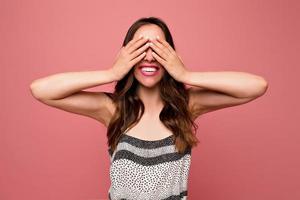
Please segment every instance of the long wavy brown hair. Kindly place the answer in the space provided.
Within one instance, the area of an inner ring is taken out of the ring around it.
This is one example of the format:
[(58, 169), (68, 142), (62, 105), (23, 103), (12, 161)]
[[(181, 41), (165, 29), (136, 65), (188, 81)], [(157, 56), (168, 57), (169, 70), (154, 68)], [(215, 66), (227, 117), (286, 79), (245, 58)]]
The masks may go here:
[[(198, 127), (194, 122), (193, 114), (188, 107), (189, 98), (186, 86), (181, 82), (176, 81), (166, 70), (159, 84), (160, 92), (160, 96), (163, 101), (164, 106), (159, 115), (159, 117), (162, 122), (168, 129), (172, 131), (175, 142), (175, 146), (179, 153), (183, 153), (190, 148), (196, 146), (199, 141), (195, 135)], [(107, 129), (108, 147), (111, 154), (115, 150), (121, 136), (127, 129), (132, 127), (138, 123), (144, 112), (145, 108), (143, 103), (136, 93), (136, 90), (139, 83), (135, 78), (133, 72), (134, 66), (123, 78), (116, 83), (114, 93), (106, 93), (113, 101), (116, 107), (114, 115), (112, 117)], [(124, 40), (123, 45), (124, 47), (132, 39), (136, 31), (142, 26), (148, 24), (154, 24), (160, 27), (164, 33), (166, 40), (173, 48), (175, 51), (175, 46), (173, 42), (172, 36), (166, 24), (162, 19), (155, 17), (148, 17), (146, 18), (141, 18), (134, 22), (129, 29)]]

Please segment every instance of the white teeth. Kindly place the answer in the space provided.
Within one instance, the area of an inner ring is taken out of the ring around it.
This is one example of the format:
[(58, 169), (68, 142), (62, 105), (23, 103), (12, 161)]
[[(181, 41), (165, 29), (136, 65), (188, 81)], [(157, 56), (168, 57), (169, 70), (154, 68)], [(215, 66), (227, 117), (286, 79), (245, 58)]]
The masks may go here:
[(142, 70), (143, 71), (149, 72), (153, 72), (157, 71), (157, 69), (152, 67), (143, 67)]

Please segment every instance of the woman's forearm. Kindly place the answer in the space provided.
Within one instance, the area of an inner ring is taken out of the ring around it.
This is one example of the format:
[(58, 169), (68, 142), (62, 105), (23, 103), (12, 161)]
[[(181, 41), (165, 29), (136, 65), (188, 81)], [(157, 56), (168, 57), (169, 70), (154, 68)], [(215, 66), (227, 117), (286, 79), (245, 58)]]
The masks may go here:
[(60, 99), (70, 95), (81, 90), (93, 87), (112, 82), (116, 80), (110, 68), (105, 70), (90, 71), (72, 72), (68, 72), (55, 74), (45, 77), (37, 79), (32, 82), (30, 86), (32, 93), (36, 98), (43, 99)]
[(238, 98), (260, 96), (265, 92), (267, 88), (267, 81), (263, 77), (256, 75), (244, 72), (229, 71), (207, 72), (197, 72), (187, 71), (182, 80), (186, 84), (195, 86), (203, 88), (217, 91), (231, 95)]

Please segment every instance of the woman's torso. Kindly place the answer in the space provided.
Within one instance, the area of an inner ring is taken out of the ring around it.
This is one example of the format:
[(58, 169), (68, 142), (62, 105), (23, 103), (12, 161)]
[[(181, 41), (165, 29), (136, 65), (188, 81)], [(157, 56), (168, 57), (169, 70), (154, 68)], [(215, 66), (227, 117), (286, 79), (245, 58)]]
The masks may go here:
[(176, 199), (187, 199), (187, 187), (189, 172), (191, 161), (191, 150), (189, 147), (183, 154), (179, 154), (175, 148), (174, 140), (171, 133), (169, 135), (157, 140), (145, 140), (126, 133), (123, 133), (115, 151), (113, 152), (109, 149), (108, 149), (110, 157), (110, 173), (111, 185), (109, 189), (109, 199), (116, 200), (122, 199), (135, 200), (145, 200)]

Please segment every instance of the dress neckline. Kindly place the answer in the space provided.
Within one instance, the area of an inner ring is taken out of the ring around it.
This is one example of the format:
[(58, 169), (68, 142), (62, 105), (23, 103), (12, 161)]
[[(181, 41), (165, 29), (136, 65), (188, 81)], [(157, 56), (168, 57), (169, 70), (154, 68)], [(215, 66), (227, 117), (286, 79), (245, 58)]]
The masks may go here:
[(125, 133), (123, 133), (123, 136), (134, 139), (140, 141), (148, 143), (154, 143), (164, 141), (169, 139), (170, 137), (171, 139), (173, 135), (170, 135), (161, 139), (153, 140), (147, 140), (135, 137), (136, 136), (132, 136)]

